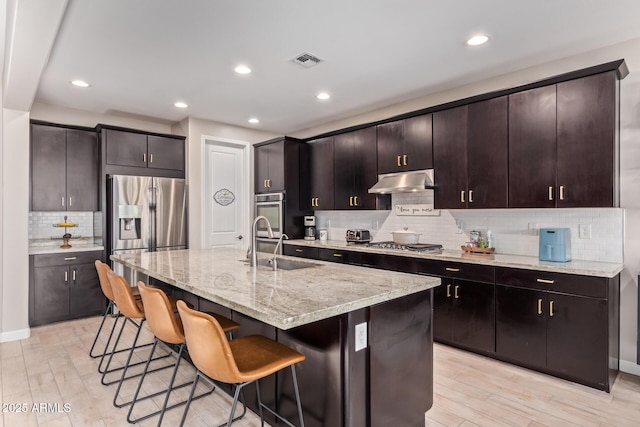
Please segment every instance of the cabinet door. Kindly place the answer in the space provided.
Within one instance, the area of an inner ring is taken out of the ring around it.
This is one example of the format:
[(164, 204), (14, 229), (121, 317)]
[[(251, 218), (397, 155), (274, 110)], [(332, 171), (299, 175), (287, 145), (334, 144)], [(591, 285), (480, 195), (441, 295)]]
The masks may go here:
[(434, 339), (440, 341), (449, 342), (453, 341), (454, 318), (453, 307), (453, 279), (442, 278), (441, 286), (434, 288), (433, 305), (433, 325)]
[(269, 192), (281, 192), (285, 190), (285, 142), (282, 141), (267, 145), (268, 157), (268, 188)]
[(602, 385), (606, 384), (608, 373), (608, 313), (606, 300), (574, 296), (562, 294), (549, 293), (547, 308), (548, 315), (547, 326), (547, 369), (575, 378)]
[(268, 145), (262, 145), (264, 146), (254, 147), (255, 180), (254, 185), (254, 191), (257, 193), (268, 193), (268, 183), (269, 167), (268, 160), (269, 152)]
[(547, 309), (545, 292), (498, 285), (496, 285), (496, 353), (502, 357), (531, 367), (544, 368), (546, 364), (546, 327)]
[(32, 304), (32, 316), (29, 323), (33, 326), (42, 324), (67, 319), (70, 311), (69, 292), (69, 285), (70, 281), (69, 270), (68, 266), (57, 266), (53, 267), (42, 267), (33, 269), (33, 286), (31, 298)]
[(69, 287), (70, 295), (70, 313), (72, 317), (80, 317), (88, 315), (101, 313), (104, 309), (105, 299), (104, 295), (101, 290), (96, 269), (94, 264), (78, 264), (69, 266), (70, 274), (70, 283)]
[(31, 211), (55, 211), (66, 210), (66, 134), (64, 128), (33, 124), (31, 130)]
[(333, 136), (312, 141), (309, 145), (310, 149), (310, 162), (311, 196), (310, 207), (314, 210), (334, 210), (334, 145)]
[(183, 171), (185, 168), (185, 147), (184, 141), (180, 139), (157, 136), (149, 135), (147, 138), (148, 167), (153, 168), (177, 170)]
[[(404, 155), (406, 155), (406, 163), (405, 170), (416, 170), (429, 169), (433, 168), (433, 151), (432, 114), (430, 114), (409, 118), (404, 120)], [(404, 156), (401, 162), (405, 163)]]
[(334, 139), (334, 207), (338, 210), (353, 209), (353, 204), (354, 174), (353, 165), (355, 157), (354, 148), (354, 134), (352, 132), (343, 134), (336, 135)]
[(500, 97), (468, 105), (467, 156), (468, 208), (506, 208), (508, 192), (508, 97)]
[(495, 316), (494, 301), (494, 285), (476, 282), (453, 280), (453, 304), (455, 316), (455, 326), (453, 330), (453, 339), (455, 343), (465, 347), (486, 352), (495, 352), (495, 331), (494, 320)]
[(545, 208), (555, 207), (556, 191), (556, 89), (555, 85), (538, 88), (509, 95), (509, 191), (508, 202), (510, 208)]
[(354, 132), (354, 145), (353, 174), (354, 190), (353, 188), (354, 204), (353, 208), (358, 209), (365, 209), (369, 210), (376, 209), (376, 195), (368, 193), (368, 189), (377, 183), (377, 162), (376, 139), (376, 129), (373, 127), (368, 127)]
[(407, 162), (407, 157), (404, 157), (405, 153), (404, 146), (404, 119), (398, 121), (381, 124), (376, 127), (377, 137), (377, 161), (378, 173), (383, 174), (403, 171), (407, 168), (402, 164)]
[(95, 132), (71, 129), (67, 129), (66, 132), (66, 168), (67, 176), (66, 180), (67, 196), (67, 209), (73, 211), (98, 211), (98, 151), (97, 136)]
[(614, 71), (565, 82), (557, 84), (557, 157), (558, 163), (557, 184), (559, 189), (557, 207), (614, 207), (615, 145), (615, 91), (616, 79)]
[(435, 183), (434, 194), (434, 201), (436, 209), (455, 209), (466, 208), (467, 204), (467, 146), (467, 126), (468, 106), (459, 107), (433, 113), (433, 143), (434, 165), (434, 179)]
[(138, 133), (121, 131), (110, 129), (105, 129), (106, 151), (106, 164), (128, 166), (147, 167), (147, 135)]

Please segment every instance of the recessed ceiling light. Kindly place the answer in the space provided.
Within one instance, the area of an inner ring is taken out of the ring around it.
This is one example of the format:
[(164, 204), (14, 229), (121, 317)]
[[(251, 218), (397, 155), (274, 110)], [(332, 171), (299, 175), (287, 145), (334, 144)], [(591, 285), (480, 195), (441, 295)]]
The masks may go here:
[(189, 106), (186, 103), (182, 102), (178, 102), (174, 103), (174, 106), (180, 108), (186, 108)]
[(89, 83), (86, 82), (82, 80), (74, 80), (70, 82), (72, 83), (71, 84), (75, 86), (85, 88), (90, 86)]
[(326, 92), (321, 92), (316, 95), (316, 98), (320, 100), (326, 100), (330, 99), (330, 94)]
[(475, 46), (485, 44), (488, 40), (488, 36), (484, 35), (485, 34), (481, 34), (472, 37), (467, 40), (467, 44), (471, 46)]
[(257, 118), (252, 118), (248, 119), (248, 122), (254, 124), (256, 124), (260, 122), (261, 121)]
[(247, 74), (251, 73), (252, 70), (248, 67), (244, 65), (237, 65), (239, 66), (235, 67), (234, 71), (239, 74)]

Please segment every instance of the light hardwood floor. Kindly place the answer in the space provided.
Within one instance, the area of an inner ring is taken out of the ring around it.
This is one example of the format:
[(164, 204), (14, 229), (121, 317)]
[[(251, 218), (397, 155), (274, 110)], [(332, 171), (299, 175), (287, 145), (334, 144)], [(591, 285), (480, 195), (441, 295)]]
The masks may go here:
[[(640, 377), (620, 374), (610, 394), (445, 346), (436, 344), (434, 351), (434, 406), (426, 413), (426, 426), (529, 426), (640, 426)], [(128, 408), (116, 409), (111, 405), (116, 385), (102, 386), (97, 371), (97, 360), (89, 358), (88, 351), (101, 318), (97, 317), (33, 328), (30, 339), (0, 344), (0, 399), (4, 404), (27, 404), (27, 413), (4, 412), (0, 418), (0, 427), (27, 426), (124, 426)], [(226, 419), (231, 398), (216, 390), (211, 396), (193, 402), (186, 424), (192, 426), (218, 425)], [(162, 389), (170, 374), (169, 369), (153, 374), (143, 391)], [(160, 397), (151, 399), (136, 407), (137, 414), (155, 410), (161, 402)], [(182, 407), (167, 412), (163, 425), (177, 425), (182, 415)], [(243, 427), (260, 425), (258, 417), (251, 413), (235, 425)], [(123, 399), (131, 398), (137, 384), (137, 380), (129, 380), (123, 388)], [(189, 382), (194, 371), (188, 364), (181, 364), (181, 382)], [(34, 412), (33, 403), (51, 404), (48, 411)], [(183, 399), (188, 391), (186, 387), (175, 392), (174, 399)], [(155, 417), (135, 425), (155, 426), (158, 421)], [(148, 353), (148, 349), (136, 351), (136, 360), (142, 360)], [(146, 332), (144, 338), (150, 341), (151, 334)], [(121, 363), (125, 357), (120, 355), (116, 363)], [(60, 411), (51, 411), (57, 403)]]

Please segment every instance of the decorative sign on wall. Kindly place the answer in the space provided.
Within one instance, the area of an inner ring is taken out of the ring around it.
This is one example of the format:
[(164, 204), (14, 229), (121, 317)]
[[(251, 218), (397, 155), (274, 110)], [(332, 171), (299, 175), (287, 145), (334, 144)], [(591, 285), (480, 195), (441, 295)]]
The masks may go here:
[(398, 216), (440, 216), (440, 210), (435, 210), (433, 204), (414, 204), (412, 205), (395, 205), (395, 214)]
[(225, 188), (219, 190), (215, 193), (213, 197), (216, 203), (220, 204), (221, 206), (225, 206), (229, 205), (234, 202), (235, 198), (234, 193), (229, 190)]

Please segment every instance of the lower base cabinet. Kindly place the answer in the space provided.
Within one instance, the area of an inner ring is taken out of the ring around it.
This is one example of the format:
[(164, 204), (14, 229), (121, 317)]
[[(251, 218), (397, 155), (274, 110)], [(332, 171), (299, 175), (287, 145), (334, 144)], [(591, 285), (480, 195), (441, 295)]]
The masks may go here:
[(609, 391), (618, 370), (619, 348), (618, 310), (619, 279), (584, 277), (573, 275), (506, 269), (498, 269), (496, 276), (496, 353), (499, 358), (603, 390)]
[(29, 302), (29, 326), (37, 326), (59, 321), (74, 319), (103, 313), (106, 306), (106, 298), (102, 292), (94, 263), (96, 259), (103, 261), (103, 251), (90, 251), (70, 253), (34, 255), (30, 255)]

